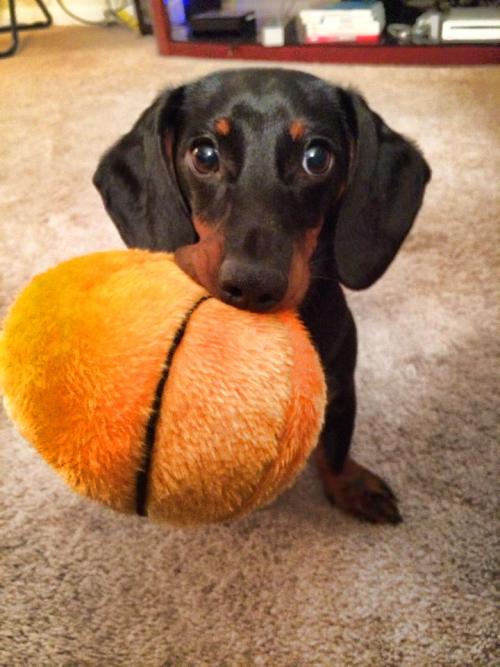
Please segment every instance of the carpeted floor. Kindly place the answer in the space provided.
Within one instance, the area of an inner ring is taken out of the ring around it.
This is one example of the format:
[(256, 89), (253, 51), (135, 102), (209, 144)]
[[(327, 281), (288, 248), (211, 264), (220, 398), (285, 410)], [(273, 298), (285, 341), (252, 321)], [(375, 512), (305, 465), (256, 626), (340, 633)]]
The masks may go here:
[[(499, 664), (494, 598), (498, 458), (495, 446), (495, 363), (499, 349), (495, 280), (498, 276), (498, 199), (500, 71), (491, 67), (442, 69), (330, 66), (304, 67), (330, 80), (357, 86), (392, 126), (418, 140), (433, 168), (434, 178), (416, 228), (388, 274), (371, 291), (349, 295), (360, 328), (359, 417), (354, 449), (358, 459), (388, 479), (400, 497), (405, 522), (396, 528), (364, 525), (340, 514), (326, 503), (311, 465), (293, 488), (271, 506), (238, 523), (186, 531), (150, 525), (141, 520), (121, 517), (72, 494), (1, 415), (2, 514), (0, 664), (6, 666), (263, 667), (476, 667)], [(0, 64), (0, 231), (1, 315), (28, 277), (65, 258), (94, 250), (122, 246), (89, 180), (100, 153), (128, 127), (161, 87), (237, 63), (158, 58), (152, 39), (140, 39), (122, 30), (66, 28), (24, 35), (21, 54)]]

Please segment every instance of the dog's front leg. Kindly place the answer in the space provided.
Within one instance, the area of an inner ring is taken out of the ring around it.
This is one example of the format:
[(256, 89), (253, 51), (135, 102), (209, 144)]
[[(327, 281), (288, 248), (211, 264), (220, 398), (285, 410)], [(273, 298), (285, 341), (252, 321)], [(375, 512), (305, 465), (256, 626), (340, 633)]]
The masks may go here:
[(397, 505), (396, 497), (388, 485), (380, 478), (353, 460), (349, 454), (356, 416), (356, 397), (354, 375), (356, 362), (357, 344), (355, 323), (341, 291), (331, 289), (328, 311), (317, 309), (313, 303), (306, 304), (302, 310), (302, 316), (312, 335), (321, 357), (327, 380), (328, 398), (324, 426), (316, 452), (316, 460), (326, 496), (331, 502), (350, 514), (374, 523), (398, 523), (402, 520)]

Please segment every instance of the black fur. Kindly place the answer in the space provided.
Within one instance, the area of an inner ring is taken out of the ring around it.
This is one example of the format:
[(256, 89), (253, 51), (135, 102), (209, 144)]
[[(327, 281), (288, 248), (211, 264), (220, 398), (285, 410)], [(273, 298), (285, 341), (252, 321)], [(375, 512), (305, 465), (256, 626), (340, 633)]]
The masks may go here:
[[(126, 245), (171, 251), (197, 241), (192, 219), (200, 217), (224, 235), (224, 261), (230, 258), (233, 272), (252, 273), (246, 282), (279, 283), (276, 294), (283, 296), (293, 255), (310, 230), (322, 226), (311, 264), (311, 279), (300, 310), (320, 353), (326, 371), (330, 398), (322, 441), (333, 473), (341, 474), (348, 454), (356, 412), (354, 377), (356, 358), (356, 329), (340, 285), (355, 289), (367, 288), (385, 272), (408, 233), (421, 204), (430, 169), (416, 146), (389, 128), (358, 94), (330, 85), (306, 73), (275, 69), (247, 69), (218, 73), (161, 95), (128, 133), (104, 155), (93, 179)], [(222, 167), (217, 177), (201, 178), (190, 169), (186, 158), (195, 139), (205, 135), (217, 143)], [(334, 155), (334, 166), (327, 175), (309, 178), (301, 166), (303, 151), (310, 137), (322, 139)], [(224, 137), (213, 133), (216, 118), (229, 118), (232, 130)], [(307, 127), (303, 140), (294, 139), (287, 130), (296, 118)]]

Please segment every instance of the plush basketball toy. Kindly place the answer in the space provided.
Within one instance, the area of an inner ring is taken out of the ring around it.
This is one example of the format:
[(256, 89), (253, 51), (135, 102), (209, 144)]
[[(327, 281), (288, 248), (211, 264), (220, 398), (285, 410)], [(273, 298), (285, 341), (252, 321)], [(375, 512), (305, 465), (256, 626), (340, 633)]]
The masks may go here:
[(171, 255), (135, 250), (98, 253), (70, 260), (36, 277), (9, 310), (0, 341), (0, 381), (7, 410), (23, 435), (75, 490), (120, 511), (148, 516), (153, 520), (183, 525), (221, 521), (238, 517), (269, 501), (292, 482), (318, 439), (324, 410), (325, 388), (321, 365), (302, 325), (294, 313), (258, 314), (237, 310), (211, 297), (176, 266)]

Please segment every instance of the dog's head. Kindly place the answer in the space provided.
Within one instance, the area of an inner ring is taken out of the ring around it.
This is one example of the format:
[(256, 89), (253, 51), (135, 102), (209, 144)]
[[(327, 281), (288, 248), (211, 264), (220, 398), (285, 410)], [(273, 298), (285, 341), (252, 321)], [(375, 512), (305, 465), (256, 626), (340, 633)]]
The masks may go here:
[(130, 132), (104, 155), (93, 179), (111, 216), (127, 246), (174, 251), (180, 265), (214, 295), (233, 305), (260, 311), (299, 304), (306, 293), (311, 277), (310, 262), (319, 243), (326, 244), (332, 272), (347, 287), (358, 289), (369, 286), (385, 271), (407, 234), (420, 207), (430, 171), (417, 147), (389, 128), (358, 94), (330, 85), (310, 75), (296, 71), (273, 69), (244, 69), (214, 74), (161, 95), (142, 115)]

